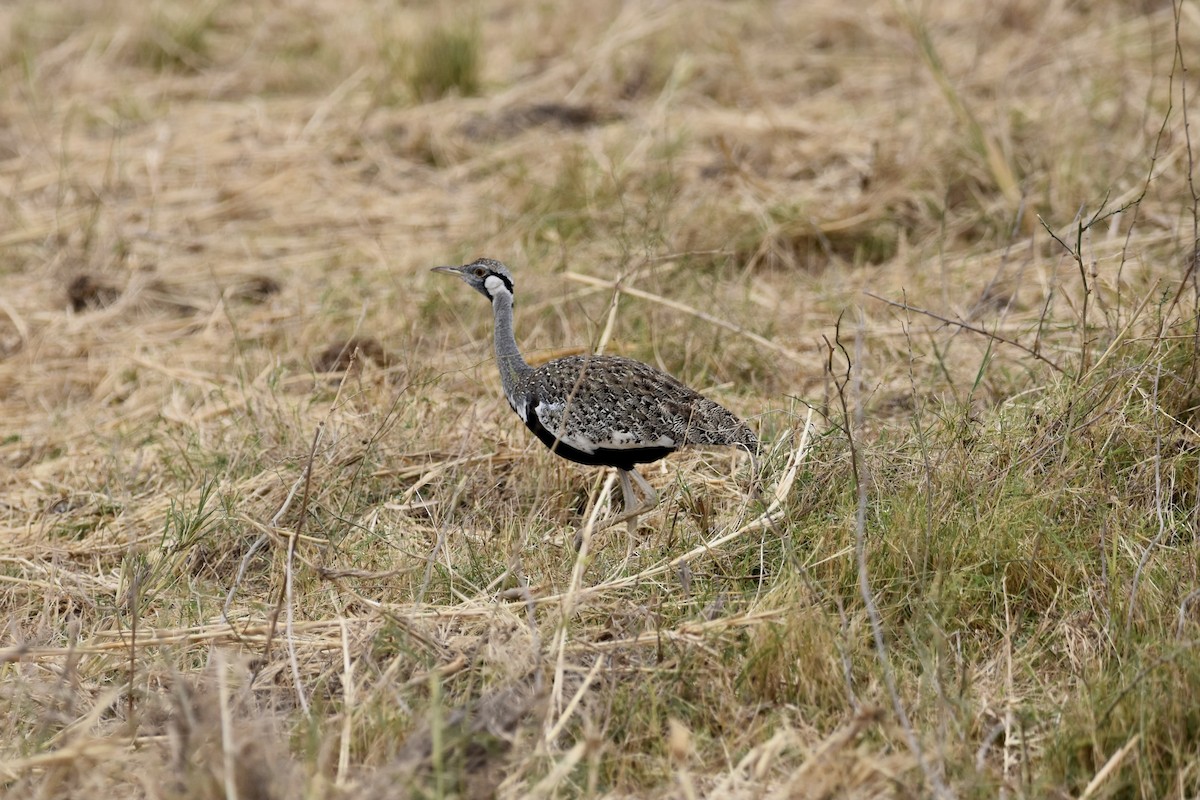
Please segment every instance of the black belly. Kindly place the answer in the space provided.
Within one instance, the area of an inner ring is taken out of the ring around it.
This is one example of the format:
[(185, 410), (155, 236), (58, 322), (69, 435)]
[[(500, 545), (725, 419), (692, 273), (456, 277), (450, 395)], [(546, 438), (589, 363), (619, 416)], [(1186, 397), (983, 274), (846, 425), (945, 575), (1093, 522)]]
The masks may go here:
[(525, 419), (527, 427), (548, 447), (556, 454), (572, 461), (589, 466), (606, 466), (626, 470), (633, 470), (636, 464), (649, 463), (660, 459), (673, 452), (676, 447), (656, 446), (620, 448), (598, 448), (593, 452), (582, 451), (560, 440), (541, 423), (533, 409), (534, 404), (530, 402), (526, 407)]

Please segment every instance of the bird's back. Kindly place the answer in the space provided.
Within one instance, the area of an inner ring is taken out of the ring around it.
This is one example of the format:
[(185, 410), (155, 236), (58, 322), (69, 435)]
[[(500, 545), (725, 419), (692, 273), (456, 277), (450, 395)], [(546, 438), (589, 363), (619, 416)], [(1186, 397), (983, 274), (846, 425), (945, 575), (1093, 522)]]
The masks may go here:
[(519, 396), (508, 398), (514, 409), (541, 440), (563, 456), (582, 463), (630, 468), (633, 464), (654, 461), (685, 445), (734, 445), (756, 452), (759, 441), (750, 428), (732, 413), (663, 372), (642, 362), (621, 357), (592, 355), (561, 358), (537, 367), (525, 379)]

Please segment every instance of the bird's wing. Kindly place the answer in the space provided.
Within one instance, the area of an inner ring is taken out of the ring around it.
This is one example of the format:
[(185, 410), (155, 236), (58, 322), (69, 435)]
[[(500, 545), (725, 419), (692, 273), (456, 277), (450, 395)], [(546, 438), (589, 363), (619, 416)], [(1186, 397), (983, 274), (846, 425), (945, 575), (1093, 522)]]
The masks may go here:
[(579, 356), (556, 360), (540, 367), (533, 388), (536, 398), (531, 409), (543, 426), (565, 444), (588, 453), (601, 449), (675, 448), (686, 442), (690, 400), (701, 397), (664, 373), (639, 362), (623, 358)]
[(655, 447), (676, 448), (678, 443), (674, 436), (661, 432), (656, 435), (646, 430), (645, 426), (616, 422), (609, 424), (598, 424), (596, 419), (590, 415), (577, 411), (578, 397), (564, 402), (541, 401), (532, 406), (531, 412), (537, 415), (539, 421), (556, 439), (569, 446), (590, 454), (600, 449), (633, 450)]

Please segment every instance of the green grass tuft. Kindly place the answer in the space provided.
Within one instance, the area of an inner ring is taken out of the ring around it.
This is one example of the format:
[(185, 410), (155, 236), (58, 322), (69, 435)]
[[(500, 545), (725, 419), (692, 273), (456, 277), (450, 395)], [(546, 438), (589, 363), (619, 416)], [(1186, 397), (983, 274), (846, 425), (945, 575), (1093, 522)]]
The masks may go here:
[(434, 100), (455, 93), (462, 97), (477, 94), (480, 88), (480, 71), (482, 66), (481, 37), (477, 26), (457, 28), (436, 28), (417, 43), (412, 54), (413, 61), (408, 80), (414, 95), (424, 101)]

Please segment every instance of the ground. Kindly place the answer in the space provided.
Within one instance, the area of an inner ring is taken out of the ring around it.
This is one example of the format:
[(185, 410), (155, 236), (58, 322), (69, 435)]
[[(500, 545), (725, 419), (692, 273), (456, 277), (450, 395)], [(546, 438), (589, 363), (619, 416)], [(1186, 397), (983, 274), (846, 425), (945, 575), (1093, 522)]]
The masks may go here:
[[(0, 783), (10, 797), (280, 798), (439, 797), (1191, 797), (1200, 792), (1200, 506), (1195, 102), (1200, 9), (1192, 0), (731, 2), (434, 4), (17, 0), (0, 6), (0, 584), (7, 620), (0, 649)], [(595, 350), (638, 358), (668, 371), (745, 418), (765, 442), (756, 462), (732, 450), (684, 450), (644, 471), (663, 500), (636, 531), (589, 529), (613, 499), (613, 475), (558, 460), (527, 432), (500, 394), (486, 300), (430, 266), (499, 258), (515, 275), (517, 335), (530, 361)]]

